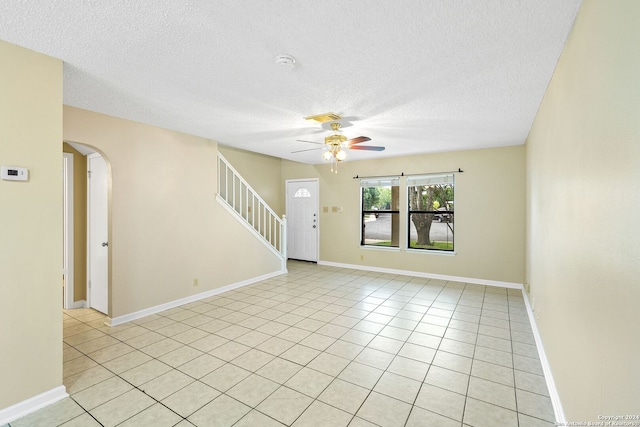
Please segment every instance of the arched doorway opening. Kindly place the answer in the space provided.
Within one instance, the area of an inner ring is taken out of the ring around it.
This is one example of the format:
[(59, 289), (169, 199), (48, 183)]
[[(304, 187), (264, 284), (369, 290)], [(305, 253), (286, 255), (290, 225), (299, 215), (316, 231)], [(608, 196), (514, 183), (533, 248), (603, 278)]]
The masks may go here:
[(97, 148), (74, 142), (65, 142), (63, 146), (64, 192), (64, 232), (63, 269), (64, 299), (63, 305), (64, 309), (83, 308), (93, 308), (107, 315), (110, 309), (109, 274), (109, 261), (110, 257), (109, 242), (109, 192), (111, 179), (109, 161)]

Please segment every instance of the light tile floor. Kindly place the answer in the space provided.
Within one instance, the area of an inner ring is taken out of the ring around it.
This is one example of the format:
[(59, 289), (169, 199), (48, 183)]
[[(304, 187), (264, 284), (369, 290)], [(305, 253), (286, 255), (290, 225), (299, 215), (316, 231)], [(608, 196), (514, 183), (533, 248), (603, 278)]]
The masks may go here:
[(509, 289), (329, 267), (300, 262), (288, 262), (288, 274), (111, 328), (104, 325), (104, 315), (88, 309), (64, 311), (64, 382), (70, 397), (9, 424), (13, 427), (30, 426), (181, 426), (353, 426), (532, 427), (553, 426), (553, 411), (521, 292)]

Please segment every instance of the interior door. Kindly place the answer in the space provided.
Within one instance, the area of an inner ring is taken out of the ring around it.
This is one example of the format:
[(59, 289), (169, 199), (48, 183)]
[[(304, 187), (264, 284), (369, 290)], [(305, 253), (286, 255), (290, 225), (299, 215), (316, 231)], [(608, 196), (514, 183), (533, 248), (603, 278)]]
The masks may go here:
[(63, 280), (64, 292), (63, 305), (64, 309), (73, 309), (74, 301), (74, 227), (73, 208), (74, 204), (73, 183), (73, 160), (74, 158), (72, 153), (63, 153), (63, 256)]
[(294, 181), (287, 181), (286, 185), (287, 189), (287, 234), (288, 238), (287, 247), (288, 257), (292, 259), (318, 262), (318, 238), (319, 234), (318, 201), (318, 180), (306, 180), (300, 181), (296, 180)]
[(101, 155), (95, 153), (87, 156), (88, 180), (88, 273), (88, 306), (108, 315), (108, 217), (107, 168), (105, 160)]

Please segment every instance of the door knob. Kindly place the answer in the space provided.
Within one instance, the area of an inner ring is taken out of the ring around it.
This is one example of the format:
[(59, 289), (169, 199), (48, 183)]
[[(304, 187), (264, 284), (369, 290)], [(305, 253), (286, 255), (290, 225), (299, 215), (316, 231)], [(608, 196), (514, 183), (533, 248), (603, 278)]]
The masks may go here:
[(108, 246), (108, 242), (104, 242), (100, 245), (103, 247), (107, 247)]
[(316, 225), (313, 225), (314, 230), (316, 227)]

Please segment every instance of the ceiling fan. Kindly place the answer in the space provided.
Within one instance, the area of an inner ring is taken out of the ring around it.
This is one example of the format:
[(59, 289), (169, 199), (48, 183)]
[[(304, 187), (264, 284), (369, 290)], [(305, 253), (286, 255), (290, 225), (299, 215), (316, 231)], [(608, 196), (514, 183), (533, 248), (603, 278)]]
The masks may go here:
[(337, 121), (343, 118), (335, 113), (327, 113), (323, 114), (305, 117), (308, 120), (314, 120), (323, 123), (333, 121), (330, 126), (335, 133), (324, 138), (324, 143), (304, 140), (296, 140), (299, 142), (311, 143), (324, 146), (322, 147), (292, 151), (296, 153), (315, 150), (325, 149), (322, 156), (325, 160), (331, 162), (331, 170), (337, 172), (337, 163), (346, 159), (347, 155), (346, 149), (356, 150), (377, 151), (382, 151), (386, 148), (382, 146), (364, 146), (359, 144), (372, 140), (369, 137), (361, 136), (347, 140), (347, 137), (340, 133), (340, 123)]

